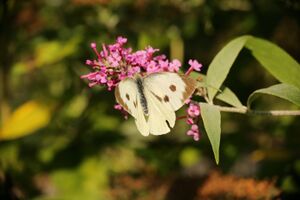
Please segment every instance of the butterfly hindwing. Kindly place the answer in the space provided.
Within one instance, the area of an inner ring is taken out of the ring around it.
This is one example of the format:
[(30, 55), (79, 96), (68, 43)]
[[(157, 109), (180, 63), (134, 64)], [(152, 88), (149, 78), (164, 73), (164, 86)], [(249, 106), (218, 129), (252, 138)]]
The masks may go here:
[(165, 134), (169, 132), (170, 132), (170, 128), (174, 127), (175, 123), (176, 117), (174, 110), (173, 110), (171, 105), (163, 101), (158, 95), (162, 93), (158, 87), (155, 91), (155, 94), (152, 89), (151, 91), (145, 84), (145, 93), (148, 103), (148, 111), (149, 113), (147, 123), (148, 121), (149, 128), (149, 132), (154, 135), (158, 135)]

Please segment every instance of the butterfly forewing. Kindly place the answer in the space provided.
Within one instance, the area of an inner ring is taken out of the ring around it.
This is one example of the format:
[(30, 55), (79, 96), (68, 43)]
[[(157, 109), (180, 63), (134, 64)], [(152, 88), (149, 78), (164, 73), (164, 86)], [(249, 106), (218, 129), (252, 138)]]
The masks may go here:
[(139, 96), (136, 83), (134, 79), (130, 78), (127, 78), (119, 83), (117, 87), (115, 89), (115, 96), (118, 103), (130, 114), (135, 118), (135, 122), (139, 131), (145, 136), (149, 135), (149, 127), (146, 121), (143, 111), (143, 109), (139, 100)]
[(148, 120), (149, 128), (150, 133), (156, 135), (164, 134), (170, 132), (170, 127), (173, 128), (174, 127), (176, 118), (175, 111), (179, 109), (195, 90), (195, 81), (183, 75), (179, 75), (175, 73), (167, 72), (163, 72), (161, 73), (156, 73), (149, 75), (145, 77), (143, 82), (148, 103), (149, 116)]
[[(144, 84), (148, 86), (151, 91), (151, 87), (152, 88), (158, 88), (162, 91), (162, 95), (158, 96), (164, 101), (170, 103), (174, 111), (175, 111), (182, 107), (182, 106), (187, 99), (191, 96), (194, 91), (196, 86), (196, 82), (195, 80), (184, 75), (180, 75), (176, 73), (166, 72), (162, 72), (160, 73), (156, 73), (148, 75), (144, 80)], [(155, 94), (155, 90), (156, 89), (152, 90)]]
[(133, 79), (129, 78), (127, 78), (119, 83), (117, 87), (115, 89), (115, 93), (116, 101), (130, 114), (134, 117), (136, 117), (137, 101), (137, 92), (135, 83)]

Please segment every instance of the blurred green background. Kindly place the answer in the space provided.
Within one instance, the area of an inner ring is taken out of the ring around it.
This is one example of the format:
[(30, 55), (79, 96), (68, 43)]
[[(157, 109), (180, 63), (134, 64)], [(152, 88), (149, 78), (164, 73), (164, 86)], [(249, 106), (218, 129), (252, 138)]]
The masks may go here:
[[(128, 38), (129, 43), (135, 51), (149, 45), (158, 48), (169, 57), (181, 60), (185, 66), (189, 58), (197, 59), (203, 63), (204, 74), (212, 59), (227, 42), (240, 35), (250, 34), (270, 40), (280, 46), (299, 62), (300, 58), (300, 20), (298, 16), (300, 9), (300, 2), (296, 0), (165, 0), (158, 1), (142, 0), (30, 0), (26, 1), (8, 0), (1, 0), (0, 14), (1, 18), (0, 47), (1, 86), (0, 149), (0, 199), (130, 199), (199, 199), (201, 186), (214, 170), (222, 174), (257, 180), (266, 180), (281, 193), (279, 199), (292, 199), (300, 195), (300, 117), (241, 116), (243, 115), (222, 113), (222, 134), (220, 152), (220, 164), (216, 166), (208, 139), (203, 132), (199, 143), (184, 135), (188, 128), (183, 121), (178, 121), (175, 129), (169, 135), (144, 137), (137, 130), (132, 119), (124, 120), (121, 114), (112, 108), (115, 103), (113, 94), (100, 87), (88, 88), (87, 82), (80, 79), (80, 75), (88, 73), (90, 69), (84, 64), (86, 59), (96, 58), (89, 46), (91, 42), (104, 43), (111, 43), (120, 35)], [(239, 56), (225, 84), (237, 93), (244, 104), (252, 91), (276, 83), (276, 80), (255, 61), (246, 49)], [(272, 97), (258, 99), (254, 107), (258, 109), (298, 109), (288, 103)]]

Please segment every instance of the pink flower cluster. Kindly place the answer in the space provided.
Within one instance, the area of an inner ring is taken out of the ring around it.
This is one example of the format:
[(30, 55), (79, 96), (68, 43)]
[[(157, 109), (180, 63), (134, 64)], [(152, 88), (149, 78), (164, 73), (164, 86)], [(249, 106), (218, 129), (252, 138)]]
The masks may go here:
[(192, 102), (191, 101), (187, 110), (187, 121), (186, 119), (187, 124), (191, 125), (191, 129), (187, 131), (187, 135), (190, 136), (192, 136), (195, 141), (198, 141), (200, 138), (200, 133), (199, 128), (197, 124), (199, 118), (201, 113), (200, 112), (200, 108), (199, 104), (197, 104)]
[(92, 42), (91, 47), (97, 56), (97, 60), (86, 60), (86, 64), (92, 67), (95, 71), (85, 75), (81, 76), (81, 78), (85, 78), (89, 80), (89, 86), (91, 87), (97, 85), (107, 85), (108, 90), (112, 90), (117, 84), (117, 83), (126, 78), (134, 76), (134, 74), (138, 73), (142, 74), (146, 74), (165, 71), (173, 72), (177, 72), (181, 66), (180, 61), (176, 60), (171, 61), (167, 60), (165, 55), (160, 55), (154, 56), (153, 54), (160, 50), (149, 47), (145, 48), (145, 50), (141, 50), (133, 52), (131, 48), (126, 48), (123, 46), (127, 43), (127, 39), (122, 37), (117, 37), (116, 43), (108, 45), (102, 44), (102, 49), (99, 53), (97, 50), (96, 44)]
[[(178, 72), (180, 67), (182, 66), (180, 61), (176, 59), (170, 61), (162, 54), (154, 56), (154, 53), (160, 51), (149, 46), (143, 50), (140, 50), (133, 52), (131, 48), (125, 48), (124, 46), (127, 42), (127, 38), (122, 37), (118, 37), (115, 43), (108, 45), (102, 44), (102, 50), (98, 52), (96, 43), (91, 43), (91, 47), (98, 59), (89, 60), (91, 59), (86, 60), (86, 64), (92, 68), (93, 72), (80, 76), (84, 79), (88, 79), (90, 88), (96, 85), (103, 85), (107, 87), (110, 92), (119, 82), (128, 77), (133, 77), (137, 72), (143, 76), (152, 73), (167, 71), (168, 72)], [(192, 136), (197, 141), (200, 137), (198, 125), (196, 125), (195, 119), (200, 116), (200, 109), (198, 105), (190, 103), (187, 112), (188, 113), (187, 122), (192, 127), (187, 133), (187, 135)], [(189, 75), (193, 70), (200, 71), (202, 66), (197, 60), (190, 60), (188, 62), (190, 66), (185, 75)], [(116, 104), (114, 108), (121, 111), (127, 119), (127, 112), (121, 107), (123, 106)]]

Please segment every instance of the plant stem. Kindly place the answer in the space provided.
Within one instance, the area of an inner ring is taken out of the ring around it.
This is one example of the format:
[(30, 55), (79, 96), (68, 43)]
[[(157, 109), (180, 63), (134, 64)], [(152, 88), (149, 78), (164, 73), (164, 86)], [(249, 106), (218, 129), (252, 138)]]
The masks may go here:
[(251, 110), (246, 107), (238, 108), (233, 107), (229, 107), (214, 105), (222, 112), (227, 112), (244, 114), (253, 115), (261, 115), (278, 116), (300, 116), (300, 110)]

